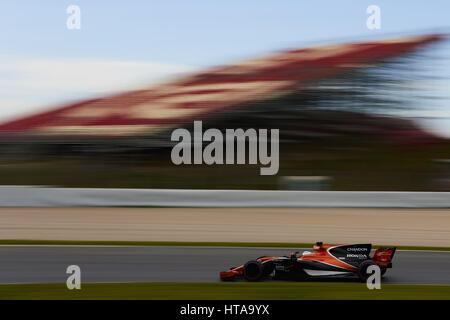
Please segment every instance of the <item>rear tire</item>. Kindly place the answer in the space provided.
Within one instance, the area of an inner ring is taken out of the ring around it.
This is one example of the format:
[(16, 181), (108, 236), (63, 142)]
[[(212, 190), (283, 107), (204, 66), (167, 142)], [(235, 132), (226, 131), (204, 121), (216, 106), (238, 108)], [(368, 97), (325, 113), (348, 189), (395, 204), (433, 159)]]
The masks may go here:
[(263, 269), (263, 267), (261, 263), (255, 260), (252, 260), (247, 262), (244, 266), (243, 270), (244, 278), (248, 281), (252, 281), (252, 282), (261, 280), (264, 274)]
[(377, 265), (374, 261), (370, 260), (366, 260), (361, 263), (357, 272), (361, 282), (366, 282), (369, 276), (371, 275), (367, 273), (368, 266)]

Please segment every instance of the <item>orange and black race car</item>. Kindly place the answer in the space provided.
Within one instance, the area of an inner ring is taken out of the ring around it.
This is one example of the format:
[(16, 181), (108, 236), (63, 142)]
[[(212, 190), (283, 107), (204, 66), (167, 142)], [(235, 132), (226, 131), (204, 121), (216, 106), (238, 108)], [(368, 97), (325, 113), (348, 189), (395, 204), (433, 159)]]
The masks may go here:
[(325, 245), (321, 242), (317, 242), (313, 247), (313, 252), (305, 251), (300, 257), (297, 252), (293, 253), (289, 256), (276, 257), (272, 256), (263, 256), (253, 260), (249, 261), (244, 265), (232, 268), (226, 271), (220, 273), (221, 280), (230, 280), (238, 278), (243, 278), (249, 281), (258, 281), (266, 278), (279, 279), (301, 280), (313, 277), (346, 276), (353, 276), (357, 275), (361, 281), (365, 282), (372, 272), (367, 269), (371, 266), (379, 266), (381, 271), (381, 275), (384, 275), (387, 269), (392, 267), (392, 259), (397, 248), (381, 248), (377, 249), (372, 257), (370, 257), (372, 244), (332, 245)]

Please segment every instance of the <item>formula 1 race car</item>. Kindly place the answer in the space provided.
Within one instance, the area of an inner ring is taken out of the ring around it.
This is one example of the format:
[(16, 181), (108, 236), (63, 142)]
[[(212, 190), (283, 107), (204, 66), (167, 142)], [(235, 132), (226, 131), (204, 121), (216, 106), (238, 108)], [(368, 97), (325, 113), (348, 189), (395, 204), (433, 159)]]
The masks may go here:
[(371, 266), (378, 266), (383, 276), (387, 269), (392, 267), (392, 259), (397, 248), (381, 248), (377, 249), (372, 258), (370, 255), (372, 244), (336, 245), (325, 245), (321, 242), (317, 242), (313, 247), (313, 252), (305, 251), (300, 257), (297, 252), (293, 253), (289, 256), (276, 257), (272, 256), (263, 256), (253, 260), (249, 261), (244, 265), (237, 267), (231, 268), (227, 271), (221, 272), (220, 277), (222, 281), (243, 278), (249, 281), (258, 281), (266, 278), (292, 280), (306, 280), (313, 277), (346, 276), (358, 276), (364, 283), (373, 271), (367, 269)]

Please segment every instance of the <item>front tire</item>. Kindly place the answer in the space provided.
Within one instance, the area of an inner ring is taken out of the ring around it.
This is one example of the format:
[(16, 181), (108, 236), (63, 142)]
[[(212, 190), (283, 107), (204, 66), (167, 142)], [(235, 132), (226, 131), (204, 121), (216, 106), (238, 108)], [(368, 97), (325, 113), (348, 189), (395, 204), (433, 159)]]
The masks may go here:
[(264, 274), (263, 269), (263, 267), (261, 263), (255, 260), (252, 260), (247, 262), (244, 266), (243, 270), (244, 278), (248, 281), (252, 281), (252, 282), (261, 280)]

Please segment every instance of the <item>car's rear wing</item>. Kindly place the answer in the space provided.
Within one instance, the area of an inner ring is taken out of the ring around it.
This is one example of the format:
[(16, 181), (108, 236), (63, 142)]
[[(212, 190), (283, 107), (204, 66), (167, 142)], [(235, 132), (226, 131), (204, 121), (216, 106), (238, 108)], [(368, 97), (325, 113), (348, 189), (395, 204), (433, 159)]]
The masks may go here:
[(376, 250), (372, 259), (375, 263), (381, 267), (390, 268), (392, 267), (392, 259), (396, 251), (395, 247), (390, 248), (386, 247), (381, 247)]

